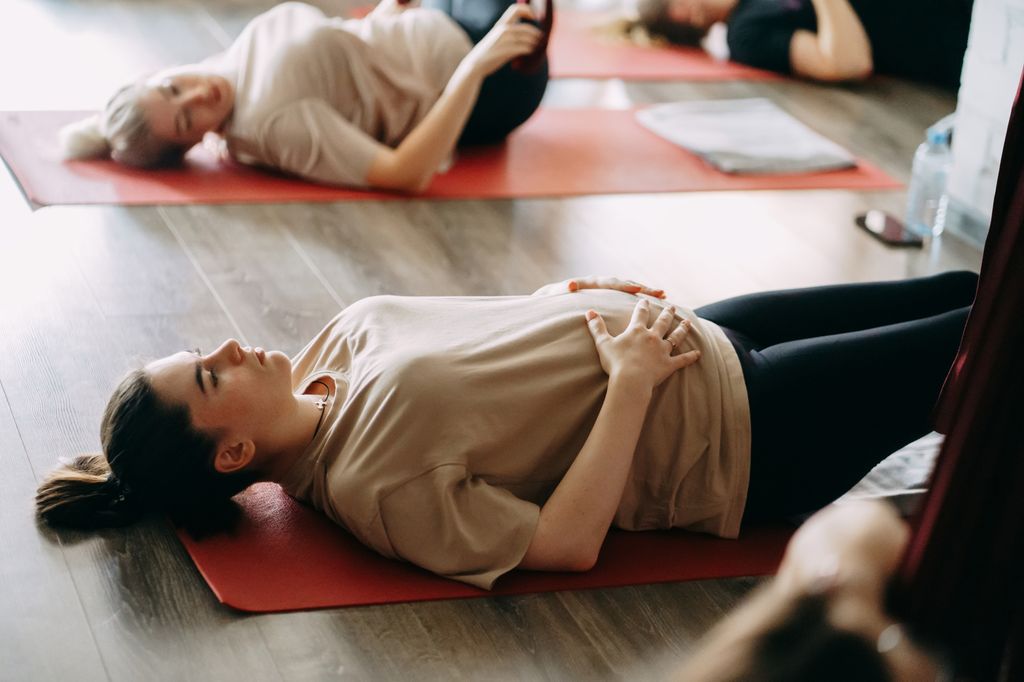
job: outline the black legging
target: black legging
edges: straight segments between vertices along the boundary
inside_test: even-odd
[[[476,102],[460,138],[459,145],[491,144],[499,142],[531,116],[539,106],[548,82],[548,65],[545,57],[537,68],[525,73],[507,64],[484,80]],[[443,11],[462,27],[474,44],[480,41],[515,0],[422,0],[421,6]]]
[[[843,494],[884,457],[930,431],[930,414],[957,350],[977,284],[977,275],[969,272],[951,272],[924,278],[891,282],[842,285],[768,292],[737,297],[696,309],[697,316],[721,325],[739,353],[750,402],[752,435],[751,474],[745,520],[783,517],[814,511]]]

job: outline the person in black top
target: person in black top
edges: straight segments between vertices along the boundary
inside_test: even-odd
[[[725,22],[728,27],[727,40],[732,60],[753,66],[822,81],[861,80],[875,72],[953,88],[958,85],[967,43],[973,0],[639,0],[638,7],[641,22],[675,42],[697,43],[714,23]]]

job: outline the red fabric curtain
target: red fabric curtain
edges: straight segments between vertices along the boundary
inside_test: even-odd
[[[1024,386],[1024,106],[1019,88],[1009,121],[977,295],[959,351],[936,410],[937,429],[947,434],[927,497],[914,525],[914,532],[897,579],[896,607],[905,620],[949,650],[963,678],[980,680],[1024,679],[1021,656],[1024,639]]]

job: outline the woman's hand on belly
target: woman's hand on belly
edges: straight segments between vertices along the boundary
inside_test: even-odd
[[[574,278],[546,285],[535,291],[532,295],[546,295],[580,291],[586,289],[600,289],[615,290],[636,295],[642,294],[658,298],[665,298],[665,292],[661,289],[655,289],[631,280],[623,280],[613,277],[587,276]]]
[[[675,355],[675,350],[687,332],[687,323],[675,324],[673,308],[669,307],[650,324],[650,305],[646,299],[640,299],[628,327],[619,336],[610,336],[602,318],[594,311],[588,311],[588,324],[609,380],[607,392],[596,420],[583,447],[552,494],[542,507],[534,535],[520,565],[524,569],[583,571],[594,565],[622,497],[654,387],[674,372],[695,362],[700,354],[696,351]]]
[[[678,354],[676,352],[690,328],[689,320],[674,324],[674,306],[665,307],[652,324],[650,320],[650,305],[646,299],[640,299],[636,306],[629,324],[621,334],[614,336],[608,333],[603,318],[594,310],[587,311],[588,327],[594,339],[601,363],[611,382],[629,385],[649,395],[656,387],[675,372],[695,363],[700,357],[700,351],[696,350]]]

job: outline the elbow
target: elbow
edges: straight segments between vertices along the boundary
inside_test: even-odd
[[[371,166],[366,176],[366,184],[375,188],[395,191],[412,194],[418,194],[424,192],[430,185],[434,175],[433,170],[425,171],[413,168],[411,164],[399,157],[393,152],[389,152],[380,156]]]
[[[850,64],[847,69],[847,76],[844,80],[855,81],[863,81],[870,77],[873,73],[873,63],[871,59],[867,58],[868,59]]]
[[[551,557],[546,561],[526,567],[548,571],[582,573],[590,571],[597,563],[597,554],[584,551],[578,552],[566,548],[556,557]]]
[[[426,191],[430,185],[433,178],[433,174],[428,174],[424,176],[420,175],[406,175],[396,178],[390,182],[373,183],[377,186],[386,189],[387,189],[409,194],[420,194]]]
[[[429,188],[433,178],[433,174],[431,173],[424,176],[412,178],[407,184],[404,191],[415,194],[421,194]]]
[[[566,542],[564,534],[549,535],[542,530],[535,536],[521,562],[520,567],[529,570],[568,572],[586,572],[594,568],[597,562],[601,545],[588,546],[587,544]]]
[[[850,60],[840,63],[827,63],[817,76],[818,80],[830,82],[847,82],[867,80],[873,73],[873,60],[869,55],[860,59]]]
[[[571,572],[587,572],[593,569],[597,562],[598,556],[598,552],[585,552],[571,558],[564,570]]]
[[[571,572],[587,572],[594,568],[598,560],[601,546],[599,545],[593,547],[581,545],[574,546],[564,546],[558,558],[556,570]]]

